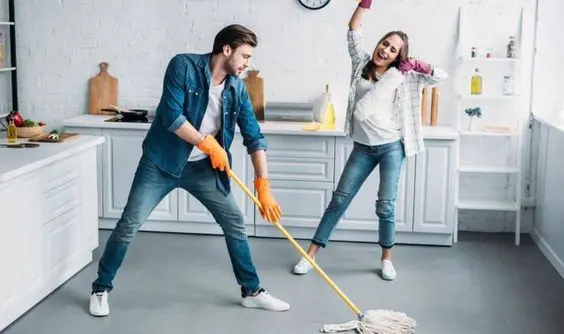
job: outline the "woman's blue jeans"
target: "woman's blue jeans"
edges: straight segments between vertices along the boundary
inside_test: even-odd
[[[395,207],[397,191],[405,154],[402,141],[398,141],[386,144],[374,146],[368,146],[355,142],[353,150],[347,161],[337,187],[333,194],[330,204],[326,209],[314,236],[312,242],[322,247],[326,247],[331,234],[360,188],[376,166],[379,166],[379,172],[380,180],[376,203],[376,212],[379,222],[379,242],[382,248],[393,248],[395,241]]]

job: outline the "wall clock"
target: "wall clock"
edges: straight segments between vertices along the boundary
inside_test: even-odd
[[[308,9],[313,10],[318,10],[323,8],[328,5],[331,0],[298,0],[302,6],[303,6]]]

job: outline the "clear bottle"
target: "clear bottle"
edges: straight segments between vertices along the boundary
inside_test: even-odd
[[[8,122],[7,137],[8,144],[16,144],[17,142],[17,127],[15,126],[14,119],[12,118],[10,118]]]
[[[474,74],[471,79],[471,95],[480,95],[482,92],[482,78],[479,73],[479,69],[477,67]]]
[[[5,66],[5,51],[4,40],[4,36],[2,32],[0,32],[0,68],[6,67]]]
[[[502,93],[505,95],[513,95],[514,93],[513,81],[513,77],[511,76],[504,76],[502,89]]]
[[[493,54],[493,49],[492,47],[488,47],[486,50],[486,58],[492,58]]]
[[[507,58],[516,58],[516,45],[514,36],[510,36],[510,40],[507,46]]]

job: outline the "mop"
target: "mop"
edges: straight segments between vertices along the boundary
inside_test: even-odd
[[[360,334],[411,334],[415,333],[416,322],[404,313],[387,310],[369,310],[363,313],[359,309],[342,291],[333,281],[312,259],[307,253],[294,239],[279,222],[273,222],[275,226],[298,251],[312,266],[318,273],[330,286],[356,315],[358,319],[346,323],[325,325],[320,331],[323,333],[329,333],[355,330]],[[229,175],[241,188],[246,194],[261,210],[261,205],[257,198],[253,195],[243,182],[230,170]]]

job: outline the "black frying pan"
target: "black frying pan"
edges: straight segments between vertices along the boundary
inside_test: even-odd
[[[142,109],[126,109],[110,105],[111,108],[105,108],[101,110],[103,111],[107,111],[114,112],[119,115],[126,119],[137,120],[144,119],[148,117],[148,110]]]

